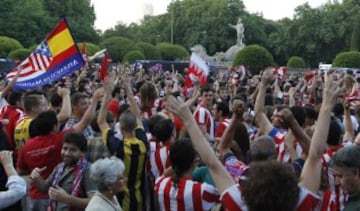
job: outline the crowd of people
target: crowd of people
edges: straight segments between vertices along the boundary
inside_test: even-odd
[[[208,78],[207,84],[203,84],[195,78],[191,78],[191,86],[185,86],[188,75],[179,74],[176,70],[156,71],[134,70],[128,66],[115,67],[102,82],[84,69],[57,82],[35,90],[12,90],[18,76],[1,87],[0,114],[0,210],[116,210],[166,210],[278,210],[320,211],[337,210],[360,210],[360,142],[358,114],[360,97],[359,79],[354,72],[322,71],[278,74],[270,67],[255,75],[250,75],[242,68],[221,72]]]

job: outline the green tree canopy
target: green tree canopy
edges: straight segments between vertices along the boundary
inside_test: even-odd
[[[7,57],[10,52],[15,50],[23,48],[23,47],[20,42],[12,38],[4,36],[0,36],[0,57]]]
[[[100,44],[103,48],[107,48],[107,49],[109,53],[112,57],[114,61],[122,61],[125,54],[135,49],[135,43],[129,39],[122,37],[112,37],[102,41]]]
[[[9,58],[14,59],[18,58],[19,59],[22,61],[24,60],[30,55],[31,51],[29,49],[21,48],[10,52],[8,56]]]
[[[125,54],[123,61],[124,62],[132,63],[136,60],[144,60],[145,58],[144,54],[141,51],[137,50],[133,50],[135,51],[131,51]]]
[[[287,68],[306,68],[306,64],[303,58],[296,56],[291,57],[288,61],[287,66]]]
[[[153,60],[161,59],[161,54],[159,50],[153,45],[149,43],[144,42],[140,42],[136,44],[136,48],[141,49],[142,49],[143,54],[144,54],[146,59]]]
[[[334,60],[332,64],[333,67],[339,67],[356,68],[360,68],[360,52],[356,51],[351,51],[349,52],[343,52],[338,54]]]
[[[262,70],[267,67],[273,66],[276,64],[275,63],[271,54],[268,50],[261,46],[257,45],[251,45],[246,47],[242,50],[237,53],[235,59],[232,66],[243,65],[249,69],[252,73],[253,74],[257,74]]]
[[[155,47],[160,51],[162,59],[171,61],[176,60],[180,60],[185,59],[189,57],[189,53],[187,51],[183,46],[177,45],[173,45],[169,43],[160,43]]]

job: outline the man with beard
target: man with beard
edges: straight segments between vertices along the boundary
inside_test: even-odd
[[[39,174],[46,169],[46,167],[36,168],[31,172],[31,178],[34,182],[36,188],[43,193],[49,192],[49,208],[52,210],[63,210],[84,209],[87,205],[97,188],[94,182],[91,182],[89,175],[90,163],[86,160],[85,155],[87,148],[87,140],[82,133],[71,132],[65,135],[61,151],[61,154],[63,162],[56,166],[49,177],[45,181]]]

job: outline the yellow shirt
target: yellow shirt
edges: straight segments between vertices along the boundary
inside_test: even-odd
[[[15,128],[14,134],[14,138],[15,146],[16,150],[20,150],[24,143],[30,139],[30,135],[29,130],[30,124],[32,120],[31,118],[25,118],[19,122]]]

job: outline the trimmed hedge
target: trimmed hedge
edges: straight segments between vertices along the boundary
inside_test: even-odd
[[[259,74],[259,72],[267,67],[275,66],[275,63],[272,55],[268,50],[261,46],[257,45],[249,45],[237,53],[233,62],[233,66],[243,65],[250,70],[252,74]]]
[[[306,64],[303,58],[296,56],[294,56],[290,58],[287,63],[287,68],[306,68]]]
[[[111,37],[102,41],[100,44],[100,46],[107,49],[113,60],[114,61],[122,61],[125,54],[129,52],[130,51],[135,50],[135,44],[132,40],[122,37],[118,37],[120,36],[116,37]]]
[[[350,52],[345,52],[339,53],[333,61],[332,66],[335,67],[339,67],[356,68],[360,68],[360,52],[356,51],[348,51]]]
[[[159,50],[153,45],[149,43],[144,42],[140,42],[136,44],[136,48],[141,49],[145,57],[145,59],[152,60],[156,60],[161,59],[161,54]]]
[[[12,38],[4,36],[0,36],[0,57],[7,57],[11,51],[15,51],[13,50],[24,48],[20,42]]]
[[[30,55],[31,51],[29,49],[21,48],[10,52],[8,56],[9,58],[14,59],[18,58],[19,59],[22,61],[24,60]]]
[[[145,58],[144,54],[140,51],[136,50],[132,51],[131,51],[127,53],[124,57],[123,62],[133,63],[136,60],[144,60]]]
[[[189,58],[189,54],[187,50],[182,46],[178,45],[173,45],[169,43],[160,43],[156,45],[156,48],[160,51],[162,59],[171,61],[178,60],[188,59]]]

